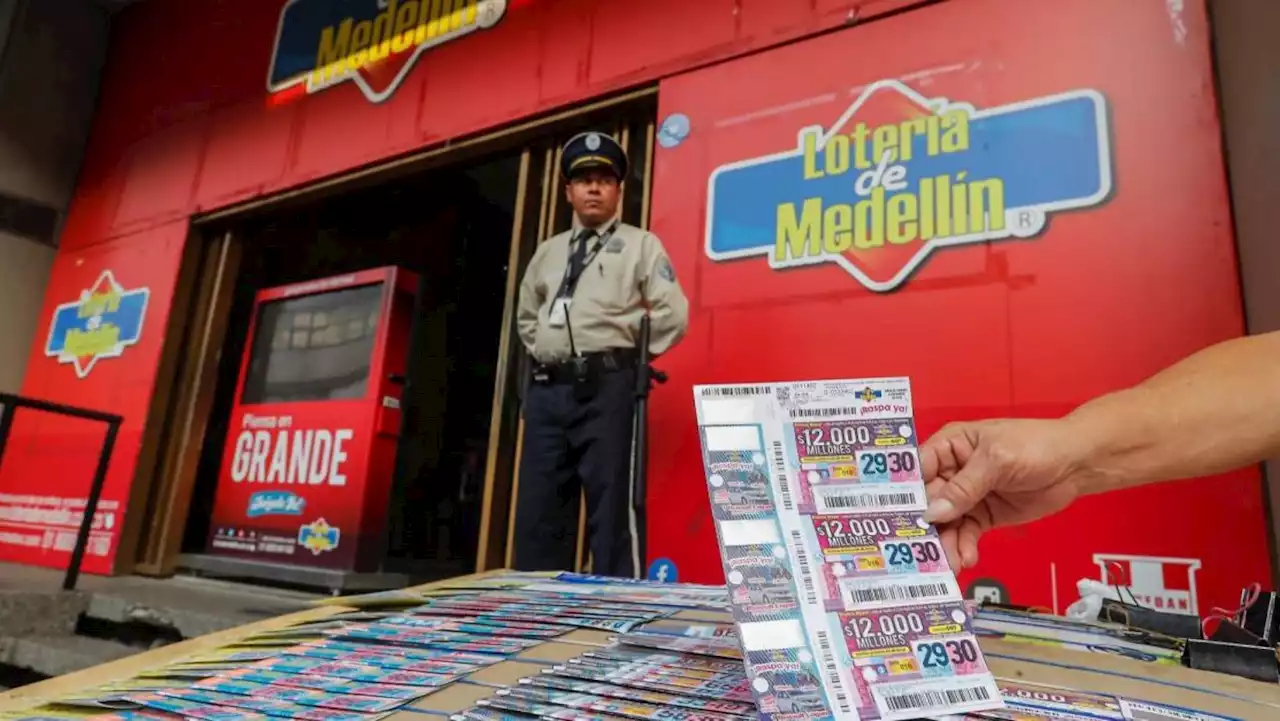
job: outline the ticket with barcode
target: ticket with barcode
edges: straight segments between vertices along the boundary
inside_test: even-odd
[[[799,540],[793,539],[795,555],[807,563],[807,549],[818,548],[813,572],[819,580],[817,585],[823,605],[829,611],[852,610],[857,608],[929,601],[944,601],[959,598],[960,592],[935,529],[925,522],[919,511],[890,514],[812,515],[799,529]]]
[[[864,510],[900,510],[918,507],[922,502],[922,484],[913,422],[908,418],[870,421],[855,420],[791,423],[792,465],[799,471],[789,476],[788,485],[793,487],[799,513],[839,513]]]
[[[862,380],[695,387],[695,396],[707,487],[739,642],[747,665],[749,684],[763,717],[774,721],[828,718],[889,721],[1003,709],[1003,701],[975,639],[963,597],[935,529],[922,520],[926,502],[910,383],[905,377]]]
[[[933,703],[938,697],[927,694],[911,695],[936,681],[944,681],[942,697],[950,700],[940,708],[948,713],[977,710],[1001,695],[980,651],[973,633],[970,616],[963,602],[898,607],[837,614],[834,633],[843,639],[844,656],[842,666],[849,671],[853,684],[859,689],[860,705],[869,712],[884,704],[896,711],[920,715],[938,712]],[[918,706],[907,703],[912,699],[920,700]]]

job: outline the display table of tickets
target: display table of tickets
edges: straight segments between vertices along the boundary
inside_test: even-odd
[[[758,566],[734,565],[743,579],[731,589],[609,580],[579,575],[492,574],[400,591],[326,601],[322,607],[170,646],[0,695],[0,711],[6,718],[243,721],[294,719],[309,721],[420,721],[425,716],[481,721],[508,719],[738,721],[764,716],[782,720],[829,718],[818,668],[801,658],[808,641],[800,638],[792,652],[755,652],[752,640],[740,640],[731,607],[778,605],[784,577],[767,576],[771,552],[763,553]],[[948,627],[946,638],[980,639],[982,650],[971,688],[995,688],[1005,708],[932,718],[1023,720],[1052,719],[1166,721],[1280,718],[1280,691],[1234,677],[1190,671],[1176,665],[1172,651],[1127,640],[1126,656],[1073,649],[1114,647],[1094,642],[1123,635],[1115,628],[1003,611],[993,613],[945,600],[940,618],[926,605],[920,622]],[[866,617],[878,628],[881,617],[856,615],[858,638]],[[953,620],[951,609],[963,610],[967,621]],[[892,632],[917,640],[908,620],[905,632]],[[784,602],[772,615],[787,620]]]

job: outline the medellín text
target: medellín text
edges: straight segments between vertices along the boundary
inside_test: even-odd
[[[1006,227],[1004,182],[998,178],[970,179],[967,172],[920,178],[912,189],[907,176],[910,161],[921,152],[928,157],[967,152],[970,148],[970,111],[960,106],[942,112],[875,127],[858,122],[850,132],[833,135],[823,143],[821,128],[805,129],[800,140],[805,181],[846,175],[850,182],[854,202],[830,202],[830,198],[814,197],[780,204],[777,208],[775,262],[884,247],[1002,230]]]

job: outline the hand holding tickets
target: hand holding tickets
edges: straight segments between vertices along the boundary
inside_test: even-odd
[[[993,527],[1023,523],[1060,511],[1074,501],[1081,491],[1073,479],[1079,454],[1072,449],[1073,439],[1061,420],[996,420],[947,425],[920,448],[922,469],[929,501],[924,520],[937,524],[944,548],[953,568],[971,567],[978,562],[978,537]]]
[[[1155,482],[1212,475],[1280,455],[1280,332],[1229,340],[1200,351],[1134,387],[1090,401],[1063,418],[1052,420],[996,420],[954,423],[943,428],[920,447],[921,467],[929,502],[924,518],[935,523],[953,567],[968,567],[978,562],[978,538],[991,528],[1028,522],[1063,510],[1079,496]]]

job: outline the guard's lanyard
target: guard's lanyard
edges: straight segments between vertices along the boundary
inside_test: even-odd
[[[571,244],[569,258],[562,281],[556,297],[561,298],[572,298],[576,290],[577,285],[582,275],[595,259],[601,249],[608,241],[617,228],[619,222],[615,220],[602,234],[590,229],[584,229]],[[592,237],[596,238],[595,244],[581,255],[581,263],[575,263],[574,259],[580,249],[579,243],[584,245],[590,241]]]

